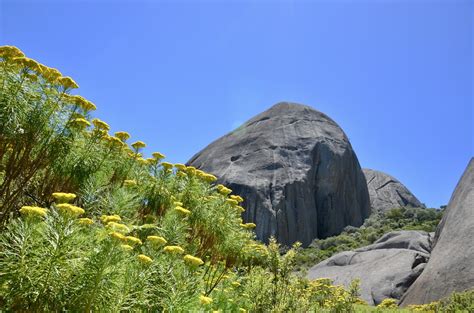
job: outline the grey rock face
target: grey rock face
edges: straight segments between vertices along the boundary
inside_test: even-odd
[[[466,290],[474,288],[474,166],[474,158],[472,158],[461,179],[457,185],[436,233],[434,249],[425,270],[410,288],[402,300],[402,305],[430,303],[448,296],[453,292]]]
[[[370,198],[372,209],[375,211],[381,211],[383,212],[398,207],[423,207],[423,204],[401,183],[398,180],[391,176],[382,172],[369,169],[363,169],[364,174],[367,182]]]
[[[188,164],[216,175],[220,182],[230,187],[235,193],[245,197],[243,219],[247,222],[257,223],[256,234],[260,240],[267,241],[270,236],[275,236],[280,243],[289,244],[299,241],[306,245],[316,238],[322,238],[340,233],[346,225],[360,226],[370,213],[370,202],[365,179],[355,154],[346,136],[339,126],[326,115],[307,106],[284,102],[279,103],[248,121],[242,126],[212,143],[193,157]]]
[[[400,299],[409,287],[422,272],[429,257],[432,234],[420,231],[396,231],[385,235],[373,244],[353,251],[342,252],[312,267],[308,272],[308,279],[314,279],[326,277],[332,279],[335,284],[348,286],[355,279],[361,279],[361,297],[371,305],[376,305],[386,298]]]

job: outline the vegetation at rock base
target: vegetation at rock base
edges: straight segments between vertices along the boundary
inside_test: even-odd
[[[324,260],[337,253],[355,249],[372,244],[383,235],[389,232],[397,230],[420,230],[430,232],[434,232],[442,216],[442,211],[434,209],[416,208],[405,208],[395,208],[385,212],[375,212],[368,218],[362,226],[358,228],[350,226],[346,227],[341,234],[323,239],[316,239],[308,248],[299,250],[296,260],[297,270],[303,270]]]
[[[307,312],[350,312],[368,309],[359,298],[357,280],[348,288],[332,285],[329,279],[309,281],[294,274],[298,244],[281,255],[279,246],[273,239],[268,246],[255,241],[252,230],[255,225],[241,221],[242,199],[226,187],[215,184],[216,177],[188,165],[165,163],[163,154],[156,152],[146,159],[143,154],[144,142],[138,141],[129,144],[130,135],[123,131],[110,135],[108,123],[92,117],[95,104],[71,92],[78,87],[75,81],[56,70],[28,58],[16,47],[2,46],[0,53],[0,310],[44,312],[65,311],[152,311]],[[456,309],[473,297],[462,295],[450,302]]]

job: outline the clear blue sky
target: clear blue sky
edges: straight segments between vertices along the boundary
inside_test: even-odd
[[[465,0],[359,1],[123,1],[44,1],[0,0],[0,44],[16,45],[28,55],[73,77],[80,85],[79,93],[98,104],[96,116],[110,123],[113,131],[124,130],[148,144],[147,152],[162,151],[171,162],[184,162],[209,143],[275,103],[284,100],[308,104],[332,117],[344,130],[350,139],[362,166],[382,170],[398,178],[422,201],[431,206],[446,204],[463,170],[474,153],[473,124],[473,29],[474,1]]]

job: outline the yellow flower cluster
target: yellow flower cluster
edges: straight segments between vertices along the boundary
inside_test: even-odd
[[[191,214],[191,211],[180,206],[177,206],[173,209],[176,211],[181,214],[186,216]]]
[[[141,148],[145,148],[146,146],[146,144],[142,141],[137,141],[131,144],[131,145],[135,150],[139,150]]]
[[[124,144],[120,139],[114,136],[110,136],[108,134],[105,138],[105,140],[109,142],[112,146],[118,147],[122,147]]]
[[[174,167],[181,171],[185,172],[187,168],[186,165],[180,163],[176,163],[175,165],[174,163]]]
[[[240,226],[247,229],[252,229],[256,227],[256,224],[254,223],[244,223],[246,224],[241,223]]]
[[[142,243],[142,242],[139,238],[132,236],[127,236],[126,235],[125,240],[133,245],[141,245]]]
[[[165,246],[162,250],[168,253],[175,254],[180,254],[184,253],[184,249],[179,246]]]
[[[25,56],[23,52],[19,49],[17,47],[11,46],[0,46],[0,57],[4,58],[8,58],[23,57]]]
[[[110,126],[105,122],[97,118],[94,118],[92,121],[92,122],[96,128],[96,129],[101,130],[109,131],[110,130]]]
[[[163,153],[157,152],[153,152],[152,154],[153,158],[157,159],[155,160],[160,160],[165,158],[165,155],[161,154]]]
[[[229,199],[227,199],[224,201],[232,206],[237,206],[239,203],[237,200],[228,198]]]
[[[162,162],[161,164],[164,169],[167,170],[171,170],[173,168],[173,164],[172,164],[168,162]]]
[[[228,188],[223,185],[219,184],[216,188],[217,188],[218,192],[223,195],[226,196],[232,192],[232,190]]]
[[[100,219],[104,224],[108,224],[110,222],[117,222],[121,221],[121,217],[119,215],[115,214],[113,215],[102,215]]]
[[[111,229],[115,231],[123,233],[127,233],[131,231],[130,230],[126,225],[117,223],[115,222],[109,222],[106,226]]]
[[[88,218],[80,218],[78,222],[80,223],[78,224],[85,225],[90,225],[94,224],[94,221],[92,219]]]
[[[397,308],[398,306],[397,304],[397,300],[390,298],[385,298],[378,306],[377,304],[377,308]]]
[[[37,216],[44,217],[47,215],[48,209],[35,206],[24,206],[19,210],[21,214],[29,216]]]
[[[110,236],[121,241],[124,241],[125,240],[125,236],[122,234],[118,232],[112,232],[111,231]]]
[[[137,181],[135,180],[124,180],[123,185],[126,187],[132,187],[137,185]]]
[[[204,264],[203,260],[199,258],[188,254],[183,257],[184,261],[190,265],[194,266],[198,266]]]
[[[229,198],[233,200],[237,201],[237,203],[242,203],[244,200],[241,196],[237,195],[230,195]]]
[[[144,264],[149,264],[153,262],[153,260],[149,257],[143,254],[139,254],[138,257],[139,261],[143,263]]]
[[[160,236],[156,236],[152,235],[151,236],[147,236],[147,240],[151,242],[152,244],[159,245],[163,245],[167,243],[167,240],[164,238]]]
[[[129,245],[125,244],[121,244],[123,245],[120,245],[122,249],[128,252],[133,250],[133,247]]]
[[[245,209],[241,206],[236,206],[235,208],[241,213],[245,212]]]
[[[209,183],[215,182],[217,179],[217,177],[211,174],[206,173],[202,171],[197,170],[197,174],[200,178]]]
[[[82,129],[84,129],[90,126],[91,125],[89,121],[88,121],[84,118],[76,118],[71,121],[72,124],[76,125]]]
[[[59,210],[61,212],[65,214],[69,214],[75,216],[79,216],[85,213],[85,210],[81,208],[68,203],[58,203],[60,204],[56,204],[56,206]]]
[[[68,203],[72,201],[76,198],[76,195],[72,193],[68,193],[56,192],[52,194],[53,197],[57,203]]]
[[[73,103],[87,112],[91,111],[96,110],[96,106],[92,102],[87,100],[81,96],[79,95],[69,95],[65,98],[69,101]]]
[[[126,132],[122,131],[121,131],[114,133],[115,137],[119,138],[122,142],[124,142],[130,138],[130,134]]]
[[[203,296],[205,295],[200,295],[199,300],[202,305],[208,305],[212,303],[213,301],[213,299],[209,297]]]
[[[71,77],[67,76],[68,77],[59,77],[58,79],[58,83],[64,87],[66,89],[75,89],[80,87],[77,84]]]

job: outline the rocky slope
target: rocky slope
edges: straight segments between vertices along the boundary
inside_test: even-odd
[[[407,292],[402,300],[402,305],[428,303],[448,296],[455,291],[462,291],[474,288],[474,246],[473,242],[474,234],[474,158],[472,158],[462,177],[458,183],[449,203],[442,220],[436,232],[435,243],[430,259],[424,271]]]
[[[397,207],[423,207],[423,205],[405,186],[392,176],[379,171],[368,169],[362,169],[366,178],[372,209],[375,211],[379,211],[384,212]]]
[[[419,231],[396,231],[387,234],[371,245],[351,251],[342,252],[312,267],[308,272],[308,279],[331,278],[335,284],[341,284],[347,286],[355,279],[361,279],[361,296],[368,304],[376,305],[386,298],[400,299],[405,292],[413,282],[422,272],[430,255],[432,234]]]
[[[234,131],[220,138],[195,155],[188,163],[196,167],[216,175],[221,183],[225,184],[245,198],[243,218],[246,222],[253,222],[257,223],[256,234],[259,239],[267,241],[270,236],[275,236],[282,244],[290,244],[298,240],[307,246],[314,238],[322,238],[339,233],[347,225],[359,226],[370,213],[370,203],[366,181],[356,156],[346,136],[340,127],[326,115],[307,106],[285,102],[281,102],[251,119]]]

